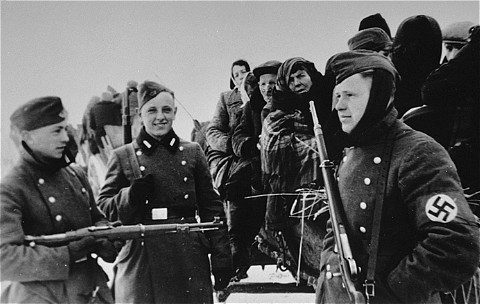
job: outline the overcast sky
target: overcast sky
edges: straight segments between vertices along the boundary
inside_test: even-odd
[[[60,96],[70,114],[70,120],[74,125],[79,124],[86,105],[92,96],[102,94],[109,85],[122,92],[129,80],[152,80],[162,83],[174,91],[178,99],[194,118],[203,121],[210,119],[221,92],[229,89],[229,71],[232,61],[241,58],[246,59],[252,67],[271,59],[282,60],[299,55],[313,62],[322,73],[328,58],[336,53],[347,50],[347,40],[354,35],[362,18],[375,13],[382,13],[394,36],[400,22],[413,15],[424,14],[435,18],[442,27],[457,21],[471,21],[479,24],[479,1],[473,1],[347,1],[281,2],[277,1],[255,2],[242,1],[212,2],[99,2],[95,1],[63,2],[21,2],[1,1],[1,129],[3,154],[8,140],[9,117],[17,106],[33,98],[48,95]],[[177,105],[179,109],[174,127],[181,137],[189,139],[192,126],[191,119],[181,105]]]

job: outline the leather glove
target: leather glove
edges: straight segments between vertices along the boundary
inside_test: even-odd
[[[96,242],[95,238],[92,236],[88,236],[80,239],[79,240],[70,242],[67,246],[70,256],[70,262],[73,263],[83,258],[87,257],[87,255],[93,252],[95,248]]]
[[[218,291],[226,289],[232,277],[232,270],[229,268],[224,268],[226,269],[220,268],[222,269],[217,269],[213,271],[215,282],[214,287],[215,291]]]
[[[130,204],[138,206],[143,206],[146,200],[150,198],[153,192],[153,183],[154,179],[153,175],[149,174],[141,178],[135,179],[132,183],[130,187],[128,199],[129,199]]]

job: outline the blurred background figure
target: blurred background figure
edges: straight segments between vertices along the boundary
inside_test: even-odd
[[[401,77],[401,80],[396,90],[394,103],[400,118],[408,109],[422,105],[421,94],[421,88],[428,75],[434,70],[439,67],[442,50],[442,36],[439,24],[434,18],[424,15],[416,15],[406,18],[399,26],[393,41],[392,52],[392,60]]]
[[[380,28],[375,27],[362,30],[357,33],[351,38],[349,39],[347,43],[350,51],[363,49],[378,52],[388,57],[390,54],[392,46],[392,41],[386,32]]]
[[[454,58],[461,48],[467,44],[467,40],[469,36],[469,31],[474,25],[474,23],[469,21],[462,21],[460,22],[456,22],[448,25],[442,29],[442,35],[443,43],[445,50],[445,56],[443,62],[446,62]]]
[[[359,31],[370,28],[372,28],[376,27],[381,29],[385,31],[389,38],[391,38],[391,34],[390,29],[386,21],[380,13],[377,13],[366,17],[362,19],[359,25]]]

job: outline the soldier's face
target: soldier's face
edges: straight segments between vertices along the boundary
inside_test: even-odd
[[[22,139],[25,141],[35,154],[38,154],[44,157],[50,158],[59,159],[63,156],[65,148],[69,140],[68,135],[66,130],[67,122],[66,118],[64,121],[29,131],[23,131],[22,135]]]
[[[146,103],[142,108],[140,114],[143,124],[147,133],[153,137],[159,140],[165,135],[171,131],[173,123],[174,119],[175,120],[177,108],[175,106],[173,97],[170,93],[166,92],[161,92],[154,98]]]
[[[343,81],[334,88],[334,97],[335,109],[337,110],[339,119],[342,125],[342,130],[346,133],[351,133],[354,128],[355,128],[365,112],[370,95],[372,81],[372,77],[366,77],[360,74],[354,74]]]

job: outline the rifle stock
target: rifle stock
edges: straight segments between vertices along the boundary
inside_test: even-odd
[[[25,243],[35,247],[35,244],[44,245],[49,245],[62,244],[77,240],[87,236],[92,236],[96,238],[107,238],[111,240],[123,239],[124,240],[135,239],[171,233],[203,231],[219,229],[225,225],[219,218],[215,218],[213,222],[197,223],[184,223],[164,224],[144,225],[140,224],[136,225],[128,225],[115,227],[109,226],[95,226],[87,227],[76,230],[63,233],[48,235],[34,236],[26,235],[24,239]]]
[[[364,295],[356,289],[354,282],[358,274],[358,268],[352,254],[348,237],[343,221],[343,217],[341,211],[338,207],[341,202],[338,187],[334,179],[333,163],[328,158],[326,147],[321,126],[319,123],[315,107],[314,102],[310,100],[310,109],[314,124],[314,133],[320,156],[322,174],[324,182],[331,222],[334,234],[335,245],[338,251],[340,261],[340,268],[343,282],[351,300],[357,304],[366,303]]]

